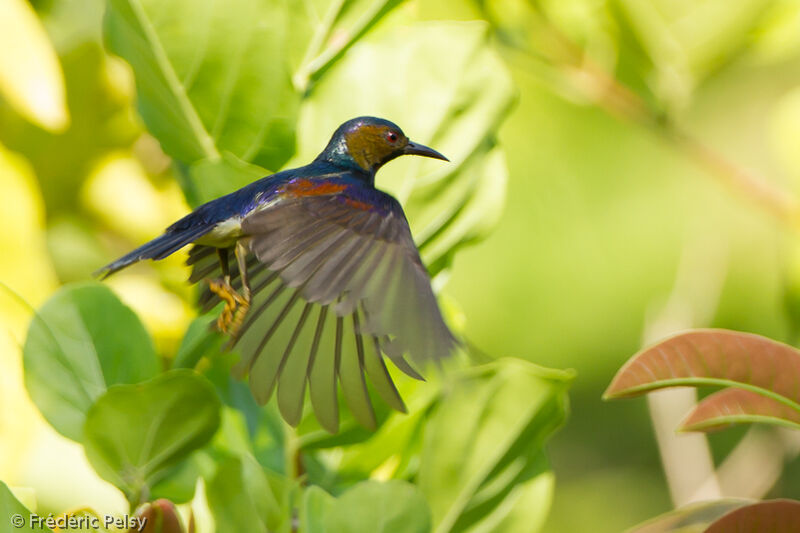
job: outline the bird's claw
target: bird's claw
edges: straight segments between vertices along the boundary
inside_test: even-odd
[[[224,308],[217,320],[217,329],[222,332],[234,338],[242,324],[250,306],[249,298],[241,295],[225,280],[208,280],[210,291],[218,296],[225,304]]]

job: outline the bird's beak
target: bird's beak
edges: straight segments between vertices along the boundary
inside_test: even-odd
[[[412,142],[409,142],[406,146],[403,151],[404,154],[412,155],[416,155],[438,159],[446,161],[449,161],[449,159],[440,153],[424,145]]]

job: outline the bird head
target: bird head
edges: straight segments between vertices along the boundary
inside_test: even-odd
[[[349,120],[337,128],[327,146],[316,160],[324,160],[337,164],[359,169],[373,175],[382,165],[402,155],[417,155],[449,161],[446,157],[431,148],[411,141],[396,124],[384,119],[365,116]]]

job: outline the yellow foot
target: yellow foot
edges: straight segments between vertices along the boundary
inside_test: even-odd
[[[250,306],[249,299],[239,294],[230,284],[223,280],[208,280],[210,290],[219,297],[226,304],[217,321],[217,328],[222,332],[235,337],[244,320]]]

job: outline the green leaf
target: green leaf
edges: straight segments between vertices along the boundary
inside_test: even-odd
[[[119,385],[110,388],[90,409],[86,419],[83,442],[88,459],[99,475],[123,490],[131,501],[137,502],[147,489],[163,478],[168,469],[208,442],[217,430],[220,422],[220,402],[212,386],[196,373],[186,370],[174,370],[139,385]]]
[[[726,498],[709,502],[701,502],[684,506],[649,520],[628,530],[628,533],[701,533],[714,521],[732,510],[742,507],[752,502],[751,500]]]
[[[243,454],[239,457],[230,457],[220,464],[214,477],[209,481],[206,491],[209,506],[213,515],[217,533],[236,533],[244,531],[256,533],[263,532],[291,532],[292,512],[292,503],[294,487],[290,479],[274,474],[267,474],[251,456]]]
[[[356,485],[347,491],[332,504],[328,504],[324,516],[325,528],[321,530],[308,529],[308,533],[316,533],[320,531],[334,533],[428,533],[431,529],[431,520],[430,511],[424,497],[417,487],[404,481],[394,480],[387,482],[366,481]]]
[[[221,335],[208,326],[212,319],[207,316],[200,316],[191,322],[183,338],[176,354],[173,360],[172,368],[194,368],[198,363],[202,357],[213,352],[219,353],[223,339]]]
[[[634,355],[618,372],[603,396],[608,399],[634,396],[663,388],[677,386],[735,386],[757,392],[800,412],[800,351],[790,346],[758,335],[720,329],[692,330],[673,336]]]
[[[12,527],[10,531],[21,532],[25,533],[30,532],[53,531],[44,525],[37,522],[31,525],[31,517],[32,513],[17,499],[4,482],[0,481],[0,516],[3,521],[3,528],[9,531],[8,527],[9,522]]]
[[[287,60],[288,3],[278,0],[217,2],[185,0],[110,0],[105,22],[105,34],[109,49],[129,61],[135,73],[140,112],[150,132],[158,138],[167,153],[187,165],[203,159],[217,160],[225,150],[244,160],[273,169],[280,168],[293,151],[294,129],[299,96],[293,88]]]
[[[322,533],[326,531],[326,525],[327,517],[330,511],[335,504],[335,499],[321,488],[312,485],[305,490],[303,496],[302,505],[300,509],[300,531],[307,533]]]
[[[536,531],[544,521],[549,505],[552,482],[542,451],[545,441],[566,418],[566,390],[572,376],[566,372],[549,371],[523,361],[514,359],[502,359],[464,372],[446,392],[427,425],[419,473],[419,485],[431,507],[436,533],[463,531],[472,528],[496,531],[515,531],[514,526],[525,521],[527,531]]]
[[[763,423],[784,426],[800,430],[800,412],[774,399],[752,391],[738,388],[729,388],[712,394],[705,398],[694,407],[680,424],[679,431],[713,431],[725,428],[733,424],[752,423]]]
[[[198,479],[212,472],[214,467],[211,457],[200,453],[196,453],[159,473],[159,479],[149,487],[148,499],[152,500],[162,498],[178,504],[187,503],[194,498]]]
[[[407,157],[389,164],[378,173],[377,186],[394,194],[402,202],[427,265],[433,274],[444,268],[457,247],[483,236],[499,215],[503,200],[507,173],[502,153],[496,146],[495,136],[514,99],[514,89],[508,72],[488,44],[489,33],[485,22],[437,22],[414,24],[371,35],[355,44],[320,80],[303,104],[298,131],[298,155],[292,163],[300,164],[311,160],[326,143],[332,131],[344,120],[367,113],[396,121],[411,139],[433,147],[449,157],[452,163]],[[381,90],[376,90],[371,80],[381,80]]]
[[[27,390],[47,421],[60,433],[73,440],[80,440],[87,411],[98,397],[111,385],[136,383],[154,377],[159,370],[157,357],[150,338],[136,315],[105,286],[95,283],[65,286],[47,301],[31,322],[24,349],[24,373]]]
[[[429,413],[441,391],[441,386],[433,382],[425,383],[410,379],[399,381],[401,394],[408,399],[408,414],[392,413],[376,432],[363,442],[345,447],[338,468],[340,475],[348,475],[362,478],[369,477],[372,472],[385,464],[396,465],[392,473],[394,478],[402,465],[413,461],[419,454],[419,439]]]
[[[260,178],[267,176],[270,172],[261,167],[247,163],[229,153],[224,153],[221,159],[204,159],[192,165],[189,169],[189,179],[184,181],[182,185],[190,203],[195,206],[232,192]]]
[[[760,502],[733,510],[717,520],[706,529],[704,533],[755,532],[782,532],[797,531],[800,526],[800,502],[787,499],[777,499]]]

